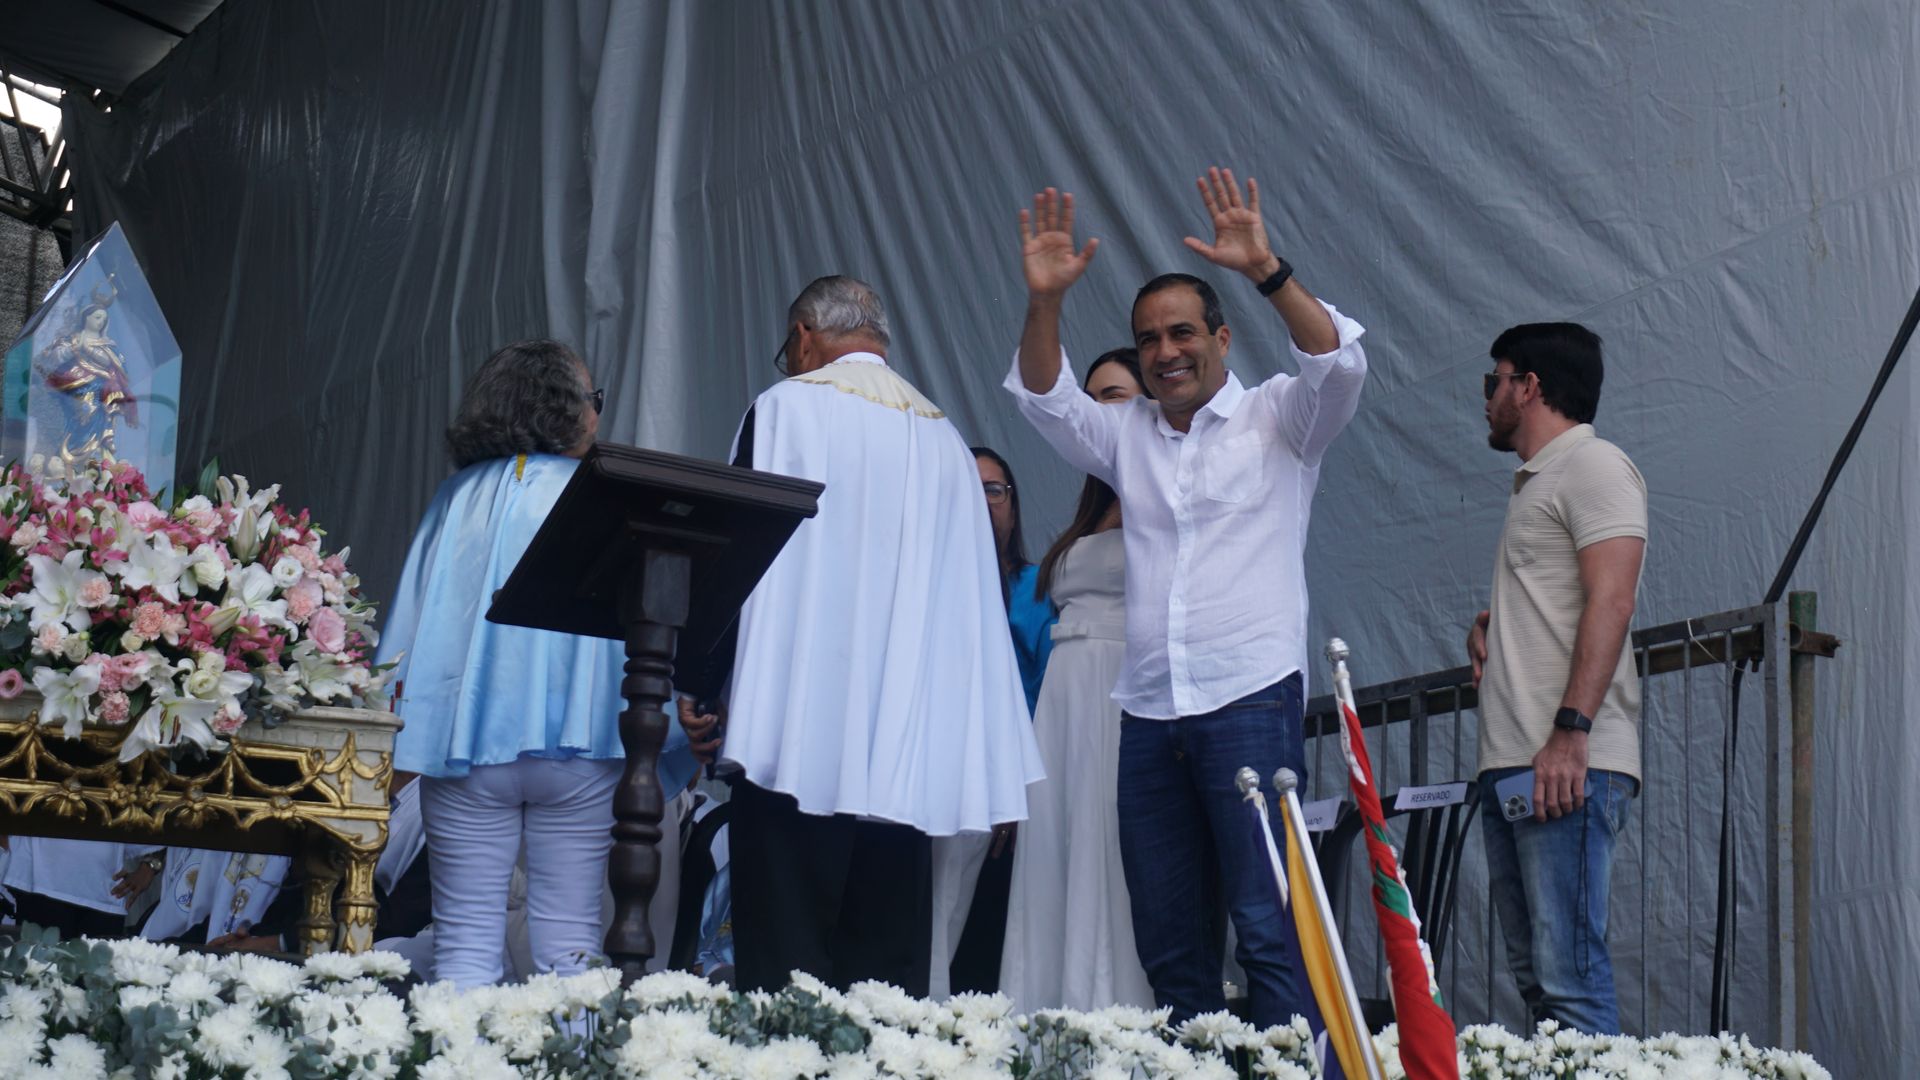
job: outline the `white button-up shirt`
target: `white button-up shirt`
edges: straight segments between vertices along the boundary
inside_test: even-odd
[[[1126,552],[1126,657],[1113,697],[1128,714],[1161,720],[1208,713],[1306,668],[1307,612],[1304,554],[1311,502],[1324,452],[1355,413],[1366,372],[1361,325],[1327,305],[1339,335],[1339,348],[1317,357],[1290,345],[1300,375],[1280,374],[1249,390],[1232,373],[1183,434],[1165,421],[1158,403],[1141,396],[1119,405],[1100,405],[1082,391],[1064,353],[1055,387],[1040,395],[1025,390],[1017,358],[1004,384],[1030,422],[1070,464],[1112,485],[1122,503]]]

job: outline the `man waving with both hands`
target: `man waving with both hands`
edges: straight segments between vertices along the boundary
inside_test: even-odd
[[[1120,841],[1138,951],[1160,1006],[1172,1008],[1174,1022],[1224,1007],[1219,946],[1211,924],[1222,891],[1237,932],[1256,1025],[1282,1024],[1303,1010],[1282,949],[1284,916],[1274,899],[1264,851],[1254,848],[1233,776],[1244,765],[1268,779],[1283,765],[1306,776],[1302,731],[1308,609],[1303,557],[1311,502],[1323,454],[1356,410],[1366,371],[1360,325],[1312,296],[1271,248],[1253,179],[1244,195],[1231,170],[1212,169],[1197,184],[1215,231],[1212,244],[1186,237],[1188,249],[1246,278],[1286,324],[1298,375],[1281,374],[1250,388],[1225,367],[1232,336],[1213,286],[1188,273],[1165,273],[1142,285],[1132,306],[1130,334],[1152,397],[1106,407],[1081,393],[1059,338],[1062,298],[1091,262],[1099,241],[1075,248],[1072,196],[1048,188],[1019,217],[1029,304],[1017,359],[1004,385],[1042,436],[1072,465],[1110,484],[1118,494],[1126,524],[1126,660],[1114,696],[1123,709],[1118,802]]]

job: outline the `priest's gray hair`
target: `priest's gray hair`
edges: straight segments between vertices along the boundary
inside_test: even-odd
[[[816,279],[806,287],[790,306],[788,313],[789,326],[797,322],[826,337],[861,336],[873,339],[883,348],[891,344],[886,312],[878,294],[870,285],[848,276],[836,275]]]
[[[579,446],[585,436],[590,395],[583,379],[584,362],[565,344],[548,340],[529,340],[506,345],[493,354],[468,381],[455,418],[446,433],[447,446],[457,469],[480,462],[523,454],[566,454]]]

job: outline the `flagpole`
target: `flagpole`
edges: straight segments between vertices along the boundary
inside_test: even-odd
[[[1305,825],[1303,811],[1298,798],[1298,776],[1291,768],[1281,767],[1274,776],[1274,787],[1286,804],[1282,822],[1289,832],[1289,842],[1298,845],[1312,894],[1312,900],[1330,939],[1340,992],[1350,1015],[1359,1021],[1364,1021],[1364,1014],[1348,963],[1344,946],[1338,931]],[[1371,1033],[1362,1022],[1360,1036],[1363,1041],[1362,1054],[1368,1080],[1382,1080],[1379,1062],[1371,1042]]]

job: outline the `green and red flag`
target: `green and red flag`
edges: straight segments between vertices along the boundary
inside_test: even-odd
[[[1454,1022],[1443,1007],[1429,949],[1420,934],[1420,922],[1385,823],[1345,661],[1349,651],[1337,637],[1328,646],[1341,728],[1340,742],[1367,847],[1374,905],[1391,977],[1390,986],[1398,1027],[1401,1064],[1408,1080],[1459,1080]]]

